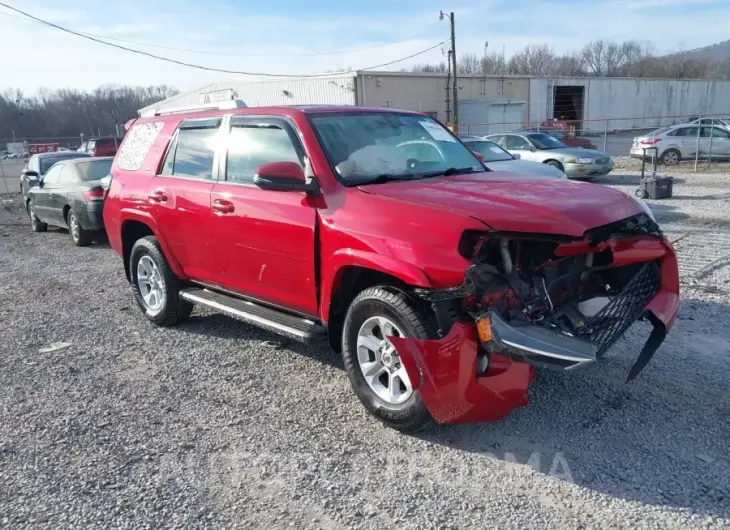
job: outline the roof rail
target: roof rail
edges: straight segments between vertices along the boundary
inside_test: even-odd
[[[139,117],[145,117],[158,116],[206,110],[219,110],[239,108],[246,108],[247,106],[242,100],[238,99],[209,103],[205,103],[187,106],[173,107],[168,108],[162,107],[139,110]]]

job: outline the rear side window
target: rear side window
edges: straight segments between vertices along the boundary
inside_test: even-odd
[[[97,160],[86,162],[76,164],[77,171],[82,181],[93,181],[102,179],[110,173],[112,162],[112,158],[104,160]]]
[[[168,150],[162,169],[161,174],[181,177],[213,179],[213,164],[216,146],[216,140],[219,130],[221,119],[213,120],[191,120],[182,123]]]
[[[164,125],[164,122],[159,121],[134,125],[129,131],[123,144],[117,155],[117,167],[122,170],[133,171],[139,170],[150,149]]]

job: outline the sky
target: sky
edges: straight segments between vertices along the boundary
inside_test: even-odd
[[[579,48],[592,39],[651,41],[659,52],[699,47],[730,39],[730,1],[726,0],[334,0],[275,0],[270,2],[235,0],[116,0],[112,2],[33,0],[0,0],[40,18],[80,32],[102,36],[117,44],[190,63],[242,72],[282,74],[311,74],[371,67],[412,55],[449,38],[449,19],[439,21],[439,11],[455,12],[457,52],[483,53],[486,40],[490,51],[516,52],[528,44],[550,44],[557,53]],[[167,84],[183,90],[213,82],[240,79],[256,80],[262,77],[202,71],[115,49],[33,22],[0,6],[0,88],[17,87],[30,95],[42,87],[90,89],[107,83],[138,85]],[[397,69],[419,63],[444,60],[441,46],[429,52],[382,69]]]

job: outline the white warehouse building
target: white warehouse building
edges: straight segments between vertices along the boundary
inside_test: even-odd
[[[527,126],[535,126],[551,118],[571,120],[584,130],[616,130],[667,125],[679,122],[690,116],[730,116],[730,81],[623,78],[495,76],[463,76],[458,78],[459,128],[461,132],[476,133],[499,132]],[[363,71],[355,74],[313,78],[211,83],[179,94],[140,110],[140,114],[174,107],[189,106],[224,99],[241,99],[249,106],[265,106],[321,104],[390,107],[426,113],[450,124],[453,117],[453,105],[449,80],[445,74]]]

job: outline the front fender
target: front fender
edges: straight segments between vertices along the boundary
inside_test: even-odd
[[[323,265],[322,290],[322,300],[320,308],[320,316],[325,323],[328,319],[329,311],[334,289],[338,287],[345,268],[354,266],[381,272],[397,278],[408,285],[419,287],[428,288],[432,286],[431,282],[425,273],[417,266],[398,259],[370,251],[351,249],[339,249]]]

